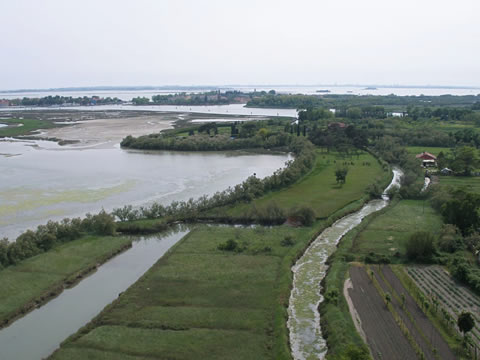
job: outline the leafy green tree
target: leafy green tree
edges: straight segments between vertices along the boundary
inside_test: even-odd
[[[242,124],[239,134],[240,137],[243,138],[253,137],[255,135],[256,127],[257,129],[257,124],[254,122],[246,122]]]
[[[148,98],[144,97],[135,97],[137,98],[133,98],[132,101],[135,105],[144,105],[149,103],[151,101]]]
[[[412,259],[429,260],[435,251],[435,239],[433,235],[429,232],[419,231],[412,234],[407,241],[406,246],[407,258]]]
[[[388,293],[385,293],[385,299],[387,308],[390,303],[392,299],[390,293],[386,292]]]
[[[308,226],[312,225],[315,220],[316,216],[314,210],[310,207],[307,206],[303,206],[299,208],[295,208],[291,210],[289,216],[298,221],[304,226]]]
[[[325,300],[329,303],[337,305],[338,301],[339,294],[338,289],[334,289],[327,291],[327,293],[325,295]]]
[[[461,234],[459,229],[454,225],[450,224],[445,224],[442,226],[442,230],[438,240],[438,245],[439,249],[443,251],[452,253],[456,251],[460,250],[464,248],[463,238]]]
[[[465,146],[457,150],[456,155],[452,163],[452,170],[463,173],[466,176],[470,176],[473,171],[479,166],[479,160],[477,156],[477,152],[475,148],[469,146]]]
[[[9,243],[7,238],[4,238],[0,240],[0,269],[9,265],[10,264],[8,256],[8,249]]]
[[[335,172],[336,180],[337,183],[345,183],[346,181],[346,177],[348,173],[348,168],[346,167],[339,167],[341,168],[337,168]]]
[[[445,223],[452,224],[459,228],[463,235],[468,235],[472,230],[477,229],[480,225],[480,217],[478,211],[480,207],[480,195],[467,192],[461,189],[456,189],[450,193],[450,199],[441,206],[441,212]]]
[[[469,312],[462,312],[458,317],[457,324],[460,330],[464,335],[465,336],[467,332],[471,331],[475,325],[475,321],[473,315]]]
[[[262,128],[258,130],[257,135],[261,137],[264,141],[268,135],[268,130],[266,128]]]
[[[352,344],[347,347],[346,353],[339,358],[342,360],[368,360],[371,358],[368,349],[364,346],[357,346]]]

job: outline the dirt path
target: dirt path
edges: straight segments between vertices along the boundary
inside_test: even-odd
[[[349,309],[349,311],[351,315],[356,329],[366,344],[367,342],[367,338],[365,333],[363,330],[361,320],[359,315],[355,308],[352,300],[350,297],[349,293],[349,289],[353,289],[353,285],[351,280],[350,278],[345,281],[343,291],[344,296],[347,302]]]

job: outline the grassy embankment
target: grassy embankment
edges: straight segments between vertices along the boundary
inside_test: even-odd
[[[286,311],[292,280],[291,267],[317,233],[347,212],[359,207],[362,202],[350,203],[356,199],[363,199],[368,182],[359,182],[353,187],[355,191],[345,185],[337,188],[333,174],[334,164],[327,165],[322,163],[323,157],[319,155],[320,160],[316,169],[304,179],[285,190],[268,196],[276,201],[275,194],[292,198],[288,204],[301,205],[312,194],[323,194],[325,201],[331,197],[331,187],[342,198],[343,191],[350,193],[350,202],[325,202],[326,210],[322,201],[315,202],[316,210],[336,214],[328,219],[318,220],[312,227],[294,228],[284,226],[269,228],[240,228],[217,226],[199,226],[172,249],[136,283],[89,324],[67,340],[58,352],[53,355],[52,359],[140,359],[155,357],[194,359],[203,358],[259,359],[263,358],[288,359],[290,354],[286,324],[287,315]],[[369,158],[371,166],[356,165],[354,175],[364,179],[373,179],[379,175],[386,184],[390,177],[373,158]],[[240,252],[218,250],[218,245],[232,239],[244,250]],[[290,235],[295,244],[289,246],[284,240]],[[309,194],[295,202],[301,192],[300,188]],[[351,182],[356,183],[351,175]]]
[[[87,274],[95,270],[98,264],[104,262],[118,253],[131,246],[131,239],[123,237],[102,237],[88,236],[59,246],[49,251],[23,261],[19,265],[10,266],[0,271],[0,319],[0,328],[6,325],[13,319],[24,314],[62,292],[65,286],[70,286],[74,284]]]
[[[384,189],[391,179],[391,172],[384,171],[378,161],[371,155],[365,152],[351,158],[343,159],[336,153],[325,153],[318,149],[316,163],[312,171],[295,183],[284,189],[269,193],[251,202],[216,208],[201,215],[199,218],[220,221],[241,222],[249,217],[249,212],[255,207],[259,209],[266,207],[269,203],[273,202],[288,212],[292,207],[305,206],[311,207],[315,211],[317,219],[325,219],[340,210],[344,212],[353,211],[359,208],[368,198],[364,190],[377,180]],[[163,230],[167,226],[164,219],[145,219],[117,224],[117,230],[121,232],[134,230],[139,233],[149,233]],[[345,184],[336,184],[335,171],[337,164],[342,165],[345,161],[350,163],[349,170]]]
[[[31,134],[35,130],[41,129],[45,129],[57,127],[61,127],[62,125],[55,124],[51,121],[45,121],[34,119],[2,119],[0,122],[9,125],[8,127],[4,127],[0,128],[0,137],[12,137]]]
[[[327,153],[317,149],[317,156],[316,163],[312,171],[295,184],[282,190],[268,194],[250,203],[246,203],[214,210],[208,214],[214,217],[222,217],[226,215],[232,218],[244,217],[253,207],[262,208],[271,202],[275,202],[278,206],[287,210],[297,206],[308,206],[314,210],[317,218],[326,218],[336,211],[351,204],[357,206],[359,200],[366,201],[365,189],[377,179],[386,186],[390,173],[385,172],[377,160],[371,155],[365,152],[361,153],[357,156],[348,157],[344,159],[340,157],[338,153]],[[345,185],[336,183],[335,171],[338,166],[342,166],[347,162],[348,172]]]

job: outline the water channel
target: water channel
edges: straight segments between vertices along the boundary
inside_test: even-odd
[[[322,336],[320,325],[320,315],[318,311],[318,306],[323,300],[320,283],[325,276],[328,267],[325,263],[329,256],[334,252],[339,241],[345,234],[359,224],[364,217],[387,206],[389,199],[386,194],[391,187],[400,185],[400,180],[403,173],[398,169],[393,169],[393,180],[386,189],[381,199],[370,201],[358,211],[342,218],[326,229],[315,239],[302,256],[292,268],[294,276],[288,311],[289,316],[288,323],[292,355],[295,360],[316,359],[323,359],[327,351],[326,343]]]
[[[121,254],[99,267],[97,271],[80,282],[77,286],[63,291],[60,295],[43,306],[31,312],[8,327],[0,331],[0,360],[38,360],[49,356],[59,345],[65,339],[87,323],[107,305],[117,298],[120,293],[124,291],[135,282],[170,248],[189,232],[188,228],[178,226],[168,232],[149,237],[141,237],[134,240],[132,248]]]

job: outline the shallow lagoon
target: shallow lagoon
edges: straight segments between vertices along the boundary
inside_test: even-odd
[[[205,194],[209,195],[240,183],[255,172],[258,177],[265,177],[282,167],[290,157],[286,155],[268,155],[229,153],[197,153],[154,151],[149,152],[120,149],[118,145],[114,148],[100,149],[85,149],[70,147],[62,147],[53,142],[43,141],[0,141],[0,237],[6,236],[13,240],[21,231],[45,223],[49,220],[59,220],[65,217],[83,216],[86,212],[97,212],[103,208],[107,211],[128,204],[140,206],[153,201],[168,204],[175,200],[187,200]]]

